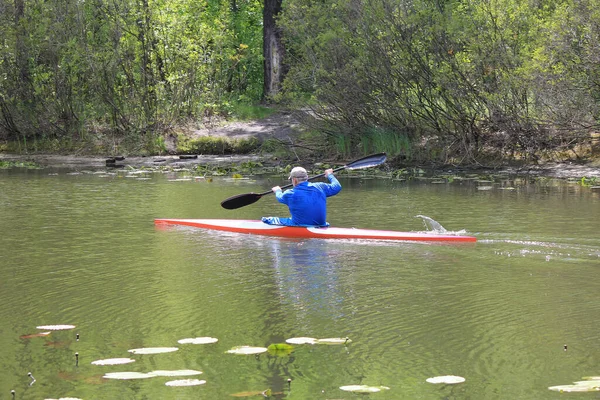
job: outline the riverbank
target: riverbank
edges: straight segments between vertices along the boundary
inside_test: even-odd
[[[165,168],[195,168],[199,166],[216,167],[228,167],[245,163],[259,163],[266,167],[286,166],[287,162],[272,155],[215,155],[179,156],[175,155],[167,156],[129,157],[120,158],[83,156],[36,154],[27,155],[9,154],[0,154],[0,163],[15,165],[19,163],[32,163],[42,168],[57,169],[81,170],[90,169],[94,170],[103,169],[128,168],[138,169]],[[589,162],[584,164],[570,163],[557,163],[516,167],[512,166],[490,167],[453,167],[449,166],[436,169],[431,173],[480,174],[531,176],[567,179],[595,178],[600,180],[600,163]],[[420,169],[427,171],[433,171],[429,168],[421,167]]]
[[[19,163],[31,163],[43,168],[82,170],[86,169],[121,168],[195,168],[199,166],[206,166],[210,168],[229,167],[246,163],[260,164],[265,167],[285,167],[289,164],[301,163],[309,169],[313,163],[322,162],[340,164],[353,160],[323,160],[301,145],[304,131],[301,126],[291,113],[277,112],[263,119],[243,122],[239,121],[215,125],[188,133],[193,138],[203,137],[230,140],[255,138],[261,143],[271,142],[280,148],[285,148],[288,155],[282,155],[282,152],[270,152],[263,144],[261,152],[257,154],[239,155],[176,154],[177,143],[167,143],[169,155],[141,156],[106,156],[42,154],[26,154],[0,153],[0,164],[11,165]],[[433,174],[497,174],[579,179],[584,178],[600,179],[600,159],[580,163],[572,162],[559,162],[520,166],[507,165],[499,166],[438,166],[434,167],[412,166],[408,169],[428,171]],[[385,166],[391,174],[391,167]]]
[[[181,156],[177,155],[161,156],[135,157],[107,157],[67,155],[32,154],[31,155],[3,154],[0,153],[0,163],[4,162],[9,163],[31,163],[43,168],[64,169],[71,169],[75,170],[88,169],[112,169],[129,167],[134,169],[160,167],[182,168],[187,167],[194,167],[199,165],[214,166],[228,166],[248,162],[261,162],[265,160],[265,156],[253,155],[234,155],[230,156],[208,155],[190,155]]]

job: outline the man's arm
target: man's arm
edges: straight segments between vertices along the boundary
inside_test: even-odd
[[[335,195],[340,192],[342,188],[341,185],[333,173],[333,169],[327,169],[325,172],[325,176],[329,181],[331,183],[323,185],[325,190],[325,193],[327,197]]]
[[[280,203],[288,205],[287,204],[287,202],[286,198],[293,192],[293,189],[289,189],[284,192],[282,190],[280,186],[276,186],[272,188],[272,190],[275,194],[276,198]]]

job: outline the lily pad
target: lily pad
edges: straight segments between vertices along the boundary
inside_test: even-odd
[[[96,365],[118,365],[131,363],[136,361],[135,360],[130,358],[113,358],[111,359],[107,359],[92,361],[91,364]]]
[[[595,381],[584,381],[576,382],[572,385],[566,385],[554,386],[548,387],[549,390],[561,392],[593,392],[600,391],[600,381]]]
[[[458,376],[454,376],[450,375],[448,376],[442,376],[432,377],[425,380],[429,383],[436,384],[444,383],[447,384],[455,384],[465,382],[465,378]]]
[[[47,400],[82,400],[78,398],[66,397],[62,397],[58,399],[44,399]]]
[[[272,344],[268,346],[268,350],[278,351],[281,350],[293,350],[294,348],[292,345],[284,343],[275,343],[277,344]]]
[[[207,337],[197,337],[195,338],[187,338],[179,340],[178,339],[178,343],[183,344],[207,344],[219,342],[217,338]]]
[[[155,354],[173,352],[178,350],[178,348],[176,347],[156,347],[154,348],[143,348],[131,349],[127,351],[134,354]]]
[[[193,370],[156,370],[158,371],[153,371],[148,373],[149,375],[154,376],[172,377],[179,376],[188,376],[199,375],[203,373],[201,371]]]
[[[54,330],[68,330],[73,329],[77,326],[71,325],[41,325],[43,326],[39,326],[35,327],[38,329],[47,330],[53,331]]]
[[[114,372],[112,373],[106,373],[103,377],[103,378],[110,379],[129,380],[134,379],[145,379],[150,378],[155,376],[146,373],[134,372]]]
[[[236,346],[226,352],[227,353],[243,355],[247,355],[258,354],[266,352],[268,349],[263,347],[241,346]]]
[[[190,379],[185,379],[183,380],[177,380],[169,381],[164,384],[167,386],[175,386],[179,387],[188,386],[194,386],[201,385],[206,383],[206,380]]]
[[[357,393],[374,393],[379,392],[383,390],[388,390],[391,388],[384,386],[379,386],[357,385],[348,385],[346,386],[341,386],[340,389],[346,391]]]
[[[588,386],[598,388],[600,391],[600,380],[586,380],[584,381],[577,381],[573,383],[580,386]]]
[[[292,344],[314,344],[316,343],[318,339],[309,337],[296,337],[294,338],[286,339],[286,342]]]
[[[316,344],[325,344],[332,345],[347,344],[352,342],[352,340],[348,338],[326,338],[322,339],[317,339],[315,343]]]
[[[268,350],[269,354],[277,356],[286,356],[291,354],[294,350],[294,346],[291,345],[286,343],[279,343],[275,344],[272,344],[268,346]]]

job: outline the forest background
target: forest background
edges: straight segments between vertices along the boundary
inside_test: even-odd
[[[205,138],[194,137],[194,132],[223,120],[259,118],[257,111],[287,110],[305,127],[295,145],[322,154],[353,155],[384,151],[400,162],[456,164],[589,160],[600,155],[599,135],[600,101],[600,0],[101,0],[0,0],[0,151],[27,153],[36,152],[150,155],[168,153],[170,140],[177,144],[175,152],[202,153],[210,147],[217,152],[273,151],[276,142],[246,140],[217,146]]]

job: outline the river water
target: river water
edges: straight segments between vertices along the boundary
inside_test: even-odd
[[[269,389],[272,398],[301,399],[341,399],[366,398],[338,388],[345,385],[386,386],[390,389],[366,397],[376,399],[517,399],[590,398],[591,393],[560,394],[547,388],[600,375],[600,309],[598,276],[600,272],[600,192],[568,181],[504,177],[484,181],[457,176],[449,179],[396,181],[387,179],[340,178],[344,189],[329,201],[329,222],[335,226],[420,231],[428,229],[420,215],[434,219],[447,230],[477,236],[477,244],[448,244],[278,239],[192,229],[155,227],[153,218],[215,218],[256,219],[266,215],[286,216],[285,208],[268,195],[253,205],[235,210],[222,210],[220,201],[235,194],[265,191],[284,180],[280,177],[240,180],[194,177],[192,172],[79,172],[13,169],[0,171],[0,398],[35,399],[74,397],[84,399],[227,399],[236,394],[255,395]],[[293,350],[253,355],[226,354],[236,345],[267,347],[293,337],[349,338],[347,345],[295,345]],[[109,372],[202,371],[202,375],[125,380],[102,378]],[[428,384],[427,378],[447,375],[464,377],[464,384]],[[128,349],[174,347],[179,350],[160,354],[132,354]],[[203,385],[184,387],[168,387],[165,382],[183,379],[205,380]],[[49,330],[36,328],[45,325],[75,325],[71,330],[51,330],[48,336],[24,337]],[[180,339],[212,336],[219,342],[208,344],[179,344]],[[136,361],[122,365],[92,365],[93,361],[125,357]]]

